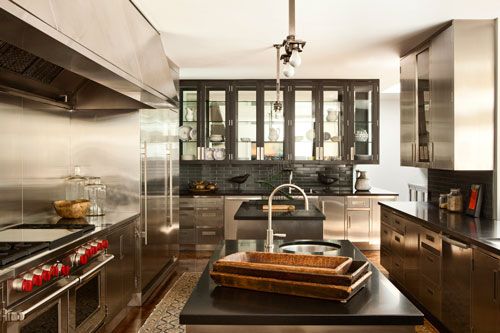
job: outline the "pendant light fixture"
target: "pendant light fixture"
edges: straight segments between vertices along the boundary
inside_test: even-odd
[[[295,0],[289,0],[289,34],[283,41],[281,44],[274,44],[274,46],[277,50],[277,73],[276,82],[277,98],[274,104],[274,109],[275,113],[281,112],[282,106],[280,99],[280,62],[283,61],[284,66],[283,71],[283,75],[288,78],[294,77],[295,69],[301,65],[302,60],[300,55],[306,42],[295,38]],[[280,49],[284,47],[284,53],[280,55]]]

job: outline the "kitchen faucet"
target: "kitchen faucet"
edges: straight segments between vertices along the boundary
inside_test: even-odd
[[[292,184],[283,184],[276,187],[271,193],[268,200],[268,225],[266,241],[265,246],[265,250],[268,252],[272,252],[274,247],[274,236],[282,237],[286,237],[286,234],[274,234],[272,227],[272,201],[275,194],[283,188],[288,187],[297,189],[301,194],[304,198],[305,204],[305,211],[309,210],[309,203],[308,198],[306,194],[303,189],[296,185]]]
[[[290,170],[289,179],[289,184],[293,184],[293,170]],[[289,187],[289,194],[293,193],[292,192],[292,187]]]

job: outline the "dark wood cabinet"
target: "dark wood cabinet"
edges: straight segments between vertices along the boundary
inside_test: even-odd
[[[285,160],[300,161],[314,161],[320,163],[336,163],[377,164],[379,159],[379,113],[378,80],[282,80],[279,99],[282,103],[282,110],[276,113],[273,107],[277,99],[274,80],[216,80],[198,81],[181,81],[181,105],[179,138],[181,142],[181,162],[186,163],[271,163]]]

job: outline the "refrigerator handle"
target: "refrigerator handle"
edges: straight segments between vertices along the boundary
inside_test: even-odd
[[[172,165],[173,167],[172,159],[172,155],[170,150],[169,149],[168,158],[168,165],[169,163],[168,169],[169,179],[168,177],[169,187],[169,194],[168,192],[169,200],[169,221],[168,226],[171,227],[173,222],[173,174]]]
[[[148,195],[147,174],[148,174],[147,169],[147,142],[144,142],[144,155],[143,153],[144,161],[143,165],[144,167],[143,175],[144,203],[143,207],[144,209],[144,213],[143,211],[144,219],[144,231],[141,233],[144,238],[144,244],[147,245],[148,241],[148,228],[147,230],[148,224]]]

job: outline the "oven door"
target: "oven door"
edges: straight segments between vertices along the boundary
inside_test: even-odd
[[[70,289],[69,302],[69,320],[70,330],[79,333],[88,333],[96,331],[104,322],[106,316],[105,295],[106,278],[105,269],[106,264],[114,258],[112,255],[102,255],[88,266],[84,268],[79,276],[80,283],[74,288]]]
[[[62,279],[46,290],[39,294],[37,294],[20,304],[6,310],[4,317],[4,328],[6,333],[36,333],[40,332],[61,333],[69,332],[69,325],[68,310],[70,289],[76,286],[79,282],[78,278],[71,277],[66,279]]]

